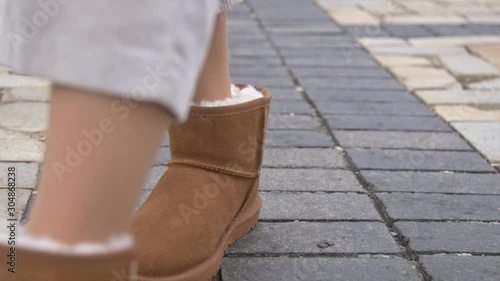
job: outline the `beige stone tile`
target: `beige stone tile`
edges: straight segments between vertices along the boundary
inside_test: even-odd
[[[463,17],[451,15],[399,15],[395,16],[389,16],[384,19],[385,23],[392,24],[402,24],[419,25],[442,24],[465,24],[466,20]]]
[[[4,88],[27,87],[46,87],[50,85],[50,81],[39,78],[27,76],[17,75],[0,75],[0,88]]]
[[[453,46],[478,45],[478,44],[482,45],[486,43],[500,43],[500,36],[487,36],[478,35],[474,36],[457,36],[437,37],[433,37],[413,38],[409,40],[410,45],[414,46],[423,47],[436,47],[438,46],[442,48],[448,46],[448,47]]]
[[[416,56],[431,56],[451,54],[465,54],[467,53],[465,49],[461,47],[455,46],[444,46],[446,47],[436,46],[429,47],[423,46],[416,47],[410,46],[377,46],[375,47],[370,47],[369,49],[371,53],[379,55],[393,55]]]
[[[20,220],[23,214],[29,200],[32,191],[25,189],[20,189],[16,191],[16,196],[15,200],[16,202],[15,219]],[[0,189],[0,206],[7,206],[8,202],[8,196],[7,196],[9,191],[6,189]],[[2,221],[3,225],[6,225],[6,220],[10,218],[7,211],[6,207],[0,209],[0,221]]]
[[[495,79],[491,79],[478,82],[471,83],[467,85],[469,88],[474,89],[488,90],[490,91],[496,89],[500,89],[500,78],[493,78]]]
[[[499,24],[500,22],[500,15],[492,15],[494,14],[486,15],[480,15],[474,14],[476,15],[467,15],[467,18],[468,22],[478,24]]]
[[[430,78],[443,78],[454,77],[444,69],[434,67],[412,66],[396,66],[388,69],[395,75],[401,78],[423,77]]]
[[[331,0],[317,0],[318,4],[322,7],[327,10],[333,10],[341,8],[356,8],[358,4],[357,3],[356,1],[351,1]]]
[[[492,108],[486,108],[477,106],[461,105],[440,105],[433,107],[435,111],[446,120],[450,122],[455,121],[500,121],[500,107]]]
[[[444,4],[451,5],[477,5],[477,1],[473,0],[437,0],[440,2]]]
[[[458,55],[441,55],[440,59],[443,65],[451,72],[455,75],[460,77],[467,76],[492,76],[500,74],[499,70],[494,66],[480,58],[469,54],[462,54]]]
[[[0,139],[0,161],[5,162],[5,161],[24,162],[38,162],[42,161],[43,157],[44,148],[44,144],[38,141],[31,139]]]
[[[423,57],[411,56],[386,55],[385,55],[379,55],[375,56],[376,60],[379,61],[382,65],[387,66],[393,67],[396,66],[431,66],[432,62],[427,58]]]
[[[406,87],[410,91],[420,90],[433,89],[452,89],[456,90],[458,89],[462,89],[462,87],[458,81],[454,77],[450,76],[451,77],[434,77],[436,78],[430,77],[415,77],[403,79],[402,82]]]
[[[358,38],[357,41],[359,44],[367,48],[382,47],[407,47],[409,46],[406,40],[398,38],[390,37],[385,37],[373,38],[369,37],[367,38]]]
[[[441,90],[437,91],[436,90],[432,91],[416,91],[415,94],[419,97],[426,103],[430,105],[456,104],[473,105],[500,105],[500,90],[496,91],[467,90],[454,91],[450,90]]]
[[[474,7],[474,5],[453,5],[449,7],[450,10],[456,13],[458,13],[464,15],[476,15],[485,14],[487,15],[492,13],[492,12],[491,8],[483,6],[477,6],[477,3]]]
[[[473,45],[468,47],[469,50],[473,53],[483,58],[496,65],[500,65],[500,44],[487,44],[485,45]]]
[[[452,75],[445,70],[433,67],[413,66],[399,66],[388,68],[406,87],[410,91],[426,89],[460,89],[462,88],[460,84]]]
[[[410,10],[418,14],[425,15],[442,15],[451,14],[451,10],[446,7],[435,1],[423,0],[415,0],[411,1],[407,1],[403,2],[404,7],[405,6]]]
[[[452,126],[456,128],[469,142],[492,162],[500,163],[500,122],[459,122],[455,123],[452,123]]]
[[[400,3],[393,1],[386,1],[385,3],[381,3],[376,1],[367,0],[369,1],[358,2],[360,6],[364,9],[369,11],[374,14],[381,16],[398,15],[404,15],[411,14],[411,11],[406,7]]]
[[[48,114],[49,105],[45,103],[25,102],[16,103],[0,104],[0,127],[10,130],[24,132],[40,132],[46,130]]]
[[[11,131],[0,128],[0,139],[29,139],[30,137],[28,133],[24,133]]]
[[[0,65],[0,75],[5,75],[9,74],[10,71],[8,67]]]
[[[11,88],[5,89],[4,94],[2,98],[2,102],[10,102],[25,101],[46,102],[50,100],[51,89],[50,85],[46,87],[41,87],[19,88]]]
[[[340,24],[345,25],[379,25],[379,20],[373,15],[365,11],[358,9],[340,9],[330,12],[329,14],[334,20]]]

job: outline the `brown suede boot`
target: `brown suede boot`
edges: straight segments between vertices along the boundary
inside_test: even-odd
[[[260,209],[262,204],[258,191],[259,176],[262,163],[266,124],[271,98],[269,90],[258,88],[264,97],[236,105],[216,107],[193,107],[188,122],[170,129],[170,147],[172,160],[168,162],[169,169],[163,176],[150,196],[138,211],[133,220],[132,228],[137,245],[139,260],[139,280],[174,281],[207,281],[218,272],[226,248],[253,228],[257,223]]]
[[[119,251],[107,254],[63,254],[37,250],[30,250],[21,248],[16,246],[15,259],[9,246],[0,245],[0,280],[5,281],[103,281],[133,281],[137,280],[137,262],[134,261],[135,255],[134,251],[131,249]]]

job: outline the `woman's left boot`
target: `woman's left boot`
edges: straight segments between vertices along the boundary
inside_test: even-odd
[[[194,106],[186,123],[171,128],[169,132],[170,141],[171,159],[168,164],[169,168],[163,176],[150,196],[138,211],[133,220],[132,227],[137,246],[139,261],[139,280],[160,281],[209,281],[218,271],[225,251],[230,244],[248,232],[257,224],[261,204],[261,199],[258,193],[259,176],[262,163],[266,125],[271,98],[270,92],[265,89],[257,89],[262,93],[262,97],[246,102],[228,106],[208,107]],[[246,86],[238,85],[244,92]]]
[[[131,243],[126,247],[116,246],[122,242],[113,245],[109,244],[96,245],[82,244],[78,246],[59,248],[54,249],[55,242],[44,239],[37,241],[32,240],[29,246],[20,239],[8,239],[17,242],[8,244],[7,239],[0,241],[0,281],[136,281],[137,271],[137,263],[135,259],[135,252]],[[132,241],[131,237],[126,241]]]

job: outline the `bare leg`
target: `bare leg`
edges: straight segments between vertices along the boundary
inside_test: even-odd
[[[111,236],[128,232],[129,222],[143,184],[158,147],[171,120],[169,115],[157,105],[127,101],[81,90],[62,87],[55,87],[52,100],[47,148],[39,185],[39,192],[26,231],[33,236],[46,236],[67,243],[82,241],[103,241]]]
[[[231,97],[230,86],[229,58],[227,28],[227,16],[225,12],[219,14],[217,17],[211,45],[201,74],[198,81],[194,102],[206,101],[221,100]]]

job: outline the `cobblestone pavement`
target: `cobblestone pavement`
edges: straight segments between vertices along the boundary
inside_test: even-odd
[[[493,166],[500,164],[500,0],[495,0],[285,0],[251,0],[230,13],[230,36],[232,80],[269,87],[274,93],[260,193],[265,201],[259,226],[229,249],[218,279],[223,281],[298,280],[412,281],[417,280],[500,280],[500,176]],[[14,165],[18,168],[18,206],[29,206],[36,196],[36,183],[44,145],[49,83],[40,79],[12,75],[0,67],[0,86],[3,90],[0,108],[0,173],[6,175],[6,167]],[[145,197],[165,170],[168,157],[168,141],[164,142],[143,193]],[[0,176],[0,206],[6,206],[5,176]],[[24,220],[28,216],[29,209],[18,214]],[[6,216],[2,208],[0,216],[3,220]]]

